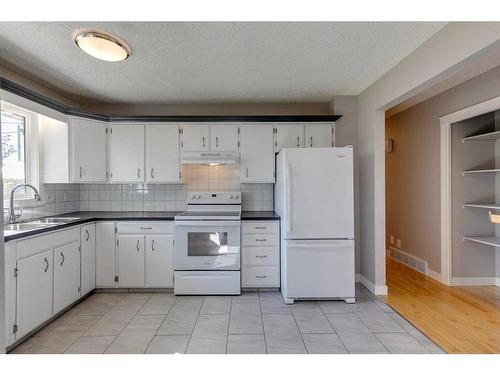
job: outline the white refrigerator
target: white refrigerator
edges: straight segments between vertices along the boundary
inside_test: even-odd
[[[297,299],[342,299],[349,303],[355,303],[354,219],[353,148],[302,148],[284,149],[278,154],[276,162],[275,206],[276,212],[281,216],[281,292],[286,303],[293,303]]]

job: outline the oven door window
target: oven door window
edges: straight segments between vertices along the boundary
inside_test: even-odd
[[[188,256],[216,256],[223,255],[228,253],[228,232],[188,232]]]

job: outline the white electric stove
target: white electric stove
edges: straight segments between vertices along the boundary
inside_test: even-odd
[[[174,251],[174,293],[178,295],[236,295],[241,293],[240,274],[241,192],[188,192],[187,211],[176,216],[174,223],[175,234]]]

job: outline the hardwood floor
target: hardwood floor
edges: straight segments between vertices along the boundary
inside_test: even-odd
[[[387,262],[387,272],[388,294],[384,299],[390,306],[449,353],[500,353],[500,288],[493,286],[469,287],[448,287],[389,258]]]

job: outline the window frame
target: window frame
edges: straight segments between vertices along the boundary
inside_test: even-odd
[[[34,112],[21,107],[6,101],[0,101],[0,110],[18,114],[26,119],[25,126],[25,146],[25,182],[34,186],[38,189],[39,193],[42,194],[42,186],[40,178],[41,174],[40,171],[40,149],[38,140],[39,138],[38,114]],[[43,203],[36,200],[32,189],[26,189],[26,193],[19,191],[16,192],[14,199],[17,207],[30,207],[43,205]],[[10,204],[10,196],[3,196],[4,207],[8,208]]]

